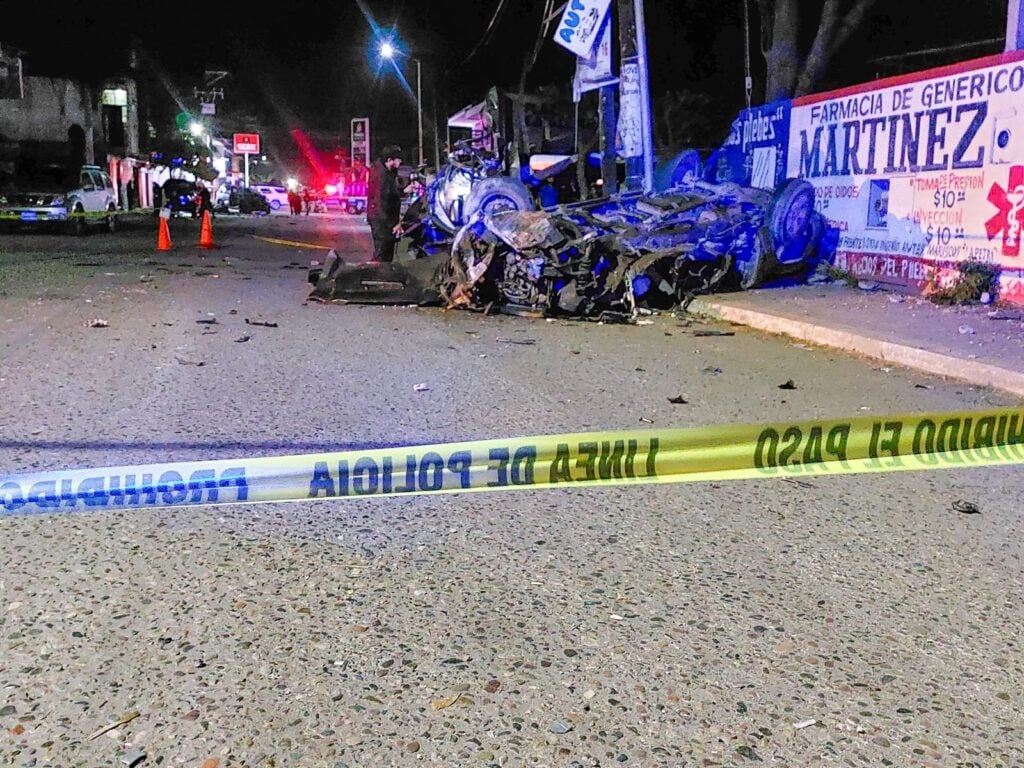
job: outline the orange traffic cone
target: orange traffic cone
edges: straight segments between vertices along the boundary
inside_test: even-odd
[[[157,247],[157,251],[167,251],[172,250],[172,242],[170,236],[168,221],[168,217],[164,216],[162,210],[159,219],[159,227]]]
[[[209,210],[205,210],[203,214],[199,244],[199,247],[208,249],[212,248],[216,248],[213,238],[211,216]]]

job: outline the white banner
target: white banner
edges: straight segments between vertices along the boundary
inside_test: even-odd
[[[598,42],[592,54],[585,58],[577,58],[576,72],[573,83],[573,90],[574,102],[579,102],[583,93],[617,83],[618,79],[612,75],[612,55],[611,14],[609,11],[601,28]]]
[[[623,61],[619,80],[620,92],[620,107],[617,148],[620,156],[627,158],[643,156],[642,123],[642,111],[639,76],[639,64],[634,58]]]
[[[578,56],[584,58],[588,57],[595,48],[602,29],[602,23],[608,14],[611,0],[569,0],[555,33],[554,40]]]

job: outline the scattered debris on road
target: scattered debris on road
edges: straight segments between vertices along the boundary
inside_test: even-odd
[[[676,396],[674,397],[668,397],[668,403],[682,405],[688,404],[688,401],[682,396]]]
[[[109,323],[107,320],[100,318],[95,318],[89,320],[85,322],[86,327],[93,328],[105,328],[109,327]]]
[[[778,388],[782,390],[796,390],[797,387],[792,379],[788,379],[785,383],[778,385]]]
[[[502,343],[521,345],[532,346],[536,344],[536,339],[523,339],[519,340],[508,338],[497,338],[495,342]]]
[[[132,721],[140,716],[140,712],[136,711],[132,711],[127,713],[118,720],[101,728],[89,736],[87,740],[92,741],[96,739],[100,736]]]
[[[245,322],[247,325],[264,327],[271,328],[279,328],[278,323],[272,322],[253,320],[246,318]]]
[[[416,392],[423,392],[430,391],[430,387],[424,383],[421,383],[414,385],[413,390]]]
[[[962,500],[958,500],[953,503],[953,509],[959,513],[972,515],[981,513],[980,508],[975,504],[969,501]]]
[[[252,337],[247,333],[243,333],[240,337],[234,340],[237,343],[244,343],[249,341]]]

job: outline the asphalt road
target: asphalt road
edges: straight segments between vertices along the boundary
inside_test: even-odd
[[[565,490],[28,517],[0,518],[0,764],[16,766],[115,766],[146,755],[140,765],[227,766],[675,766],[783,765],[1023,766],[1020,626],[1023,618],[1019,469],[966,469],[824,479]],[[645,426],[688,426],[1011,405],[1008,397],[746,332],[707,338],[669,314],[637,327],[542,321],[405,307],[360,307],[307,303],[306,264],[317,249],[267,243],[254,235],[334,247],[353,258],[369,253],[368,231],[352,217],[214,219],[216,251],[199,251],[197,222],[172,221],[173,253],[156,253],[156,220],[139,218],[124,231],[82,238],[27,234],[0,236],[0,474],[175,460],[277,455],[342,448]],[[960,498],[979,505],[979,516],[952,510]],[[100,728],[137,713],[130,721],[90,741]]]

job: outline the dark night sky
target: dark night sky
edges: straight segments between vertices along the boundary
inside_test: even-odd
[[[370,28],[356,0],[277,0],[270,11],[245,11],[242,3],[179,4],[100,0],[55,0],[38,19],[6,17],[0,30],[0,42],[26,49],[26,73],[87,77],[125,70],[130,36],[137,35],[145,49],[189,96],[206,68],[226,68],[224,115],[235,109],[258,115],[265,126],[297,127],[323,134],[345,135],[351,117],[367,113],[374,118],[378,137],[390,132],[407,143],[415,129],[415,101],[401,89],[393,72],[376,73],[370,60]],[[489,84],[516,81],[524,52],[534,44],[544,4],[541,0],[506,0],[506,9],[487,45],[466,64],[464,60],[482,36],[500,0],[364,0],[381,27],[396,26],[404,41],[427,59],[424,71],[425,101],[432,83],[438,83],[442,115],[482,98]],[[743,0],[646,0],[653,94],[689,89],[714,96],[718,109],[711,131],[722,132],[743,99]],[[868,21],[837,57],[827,85],[837,86],[889,73],[866,59],[910,50],[1002,36],[1006,0],[877,0]],[[549,32],[532,80],[568,84],[572,70],[572,56],[550,40]],[[755,0],[750,0],[755,81],[764,83]],[[999,50],[997,46],[969,51],[955,58],[967,58]],[[415,87],[415,67],[406,65],[406,76]],[[820,8],[822,0],[803,0],[807,6]]]

